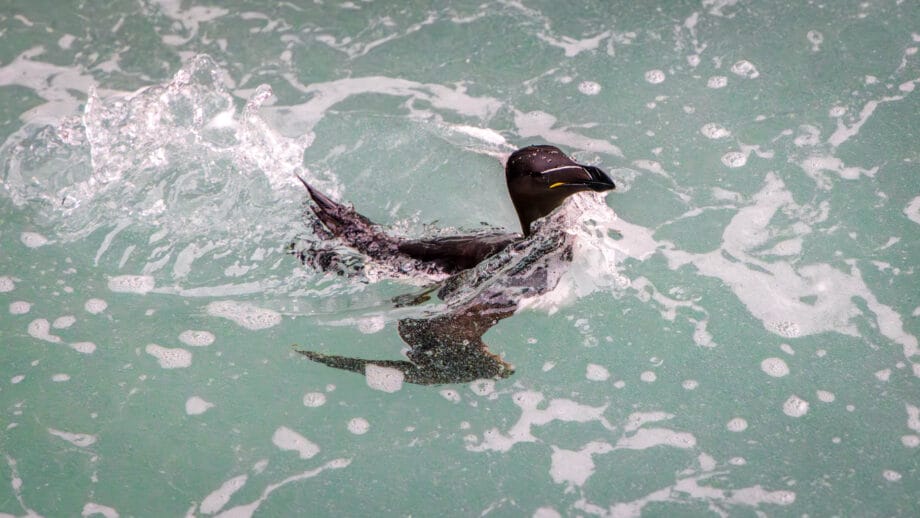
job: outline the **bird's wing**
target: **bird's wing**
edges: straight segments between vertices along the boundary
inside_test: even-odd
[[[453,236],[414,240],[402,240],[397,244],[397,248],[400,253],[421,261],[437,263],[446,273],[452,273],[475,266],[488,257],[521,239],[521,235],[509,233],[490,233],[462,236]]]
[[[410,240],[389,235],[382,231],[378,225],[348,206],[335,202],[320,192],[303,179],[298,177],[308,191],[313,203],[312,210],[330,233],[367,256],[380,260],[392,259],[396,254],[426,263],[435,265],[445,273],[451,274],[476,265],[484,259],[520,239],[518,234],[492,232],[465,236],[454,236],[415,240]]]

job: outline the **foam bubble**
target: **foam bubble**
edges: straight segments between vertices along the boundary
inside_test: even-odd
[[[281,323],[281,315],[275,311],[258,307],[248,303],[243,303],[232,301],[219,301],[208,304],[205,311],[210,315],[228,319],[243,327],[253,330],[259,330],[269,328],[277,325]]]
[[[731,70],[736,75],[750,79],[753,79],[759,77],[759,72],[753,64],[746,60],[740,60],[732,65]]]
[[[644,76],[646,81],[652,84],[659,84],[663,82],[666,77],[664,72],[658,69],[654,69],[645,72]]]
[[[10,302],[9,310],[10,314],[16,315],[20,315],[28,313],[30,311],[32,304],[28,302],[22,301],[16,301],[11,303]]]
[[[718,124],[714,123],[708,123],[703,125],[700,129],[700,133],[708,138],[713,139],[719,139],[726,138],[731,136],[731,132],[725,128]]]
[[[696,389],[699,385],[698,381],[690,379],[683,381],[682,386],[685,390],[691,391]]]
[[[385,326],[386,321],[384,317],[380,315],[377,315],[370,317],[357,320],[357,327],[360,332],[364,334],[372,334],[381,331]]]
[[[586,95],[597,95],[601,91],[601,87],[598,83],[591,81],[582,81],[578,86],[578,90],[582,93]]]
[[[901,437],[902,444],[906,447],[913,448],[917,448],[920,444],[920,436],[914,435],[905,435]]]
[[[913,198],[905,208],[903,212],[908,218],[915,223],[920,224],[920,196],[916,196],[918,197]],[[4,291],[2,288],[2,278],[0,278],[0,291]]]
[[[366,364],[365,371],[366,383],[372,389],[390,393],[398,391],[402,388],[404,377],[404,373],[398,369],[380,366],[373,364]]]
[[[640,380],[647,383],[651,383],[657,380],[657,375],[652,371],[645,371],[640,374]]]
[[[189,330],[185,330],[179,336],[179,340],[187,345],[192,346],[199,347],[211,345],[215,340],[215,336],[211,333],[207,331]]]
[[[707,83],[707,87],[713,89],[717,89],[724,88],[727,84],[727,76],[713,76],[708,79]]]
[[[321,451],[319,447],[308,439],[287,427],[281,426],[273,433],[272,441],[277,447],[283,450],[296,451],[302,459],[308,459],[313,457]]]
[[[68,328],[73,325],[76,321],[75,317],[71,315],[68,315],[57,318],[52,324],[52,327],[59,329],[63,329]]]
[[[185,402],[185,410],[188,415],[198,415],[202,414],[216,405],[197,396],[192,396]]]
[[[790,371],[785,361],[780,358],[767,358],[761,362],[761,370],[772,377],[782,377],[788,375]]]
[[[71,348],[76,351],[83,354],[89,354],[93,353],[96,349],[96,345],[91,342],[78,342],[70,344]]]
[[[25,379],[25,375],[16,375],[11,378],[10,383],[13,384],[18,384],[24,380]]]
[[[55,382],[65,382],[69,380],[70,380],[70,376],[68,374],[62,373],[57,373],[59,374],[54,374],[51,379]]]
[[[816,393],[817,396],[820,401],[826,403],[830,403],[835,400],[835,396],[832,392],[821,390],[817,390]]]
[[[134,275],[124,275],[120,276],[111,277],[108,282],[108,289],[114,292],[126,293],[145,294],[153,290],[155,286],[155,282],[152,276]]]
[[[882,474],[885,479],[891,482],[896,482],[901,480],[902,476],[900,473],[893,470],[884,470]]]
[[[107,304],[105,300],[93,298],[86,301],[84,305],[84,309],[88,312],[92,314],[99,314],[107,308]]]
[[[461,397],[459,393],[455,390],[451,389],[443,389],[438,393],[447,400],[457,404],[461,401]]]
[[[746,165],[747,160],[748,156],[747,153],[737,151],[733,151],[725,154],[721,157],[721,162],[726,166],[732,168],[737,168]]]
[[[748,424],[746,420],[740,417],[735,417],[726,424],[726,428],[730,431],[735,432],[742,432],[748,428]]]
[[[312,392],[304,395],[303,398],[303,405],[307,407],[320,407],[326,403],[326,397],[324,394],[317,392]]]
[[[480,379],[482,380],[477,380],[470,383],[470,389],[476,394],[480,396],[487,396],[493,394],[495,391],[495,381],[490,379]]]
[[[809,403],[795,395],[791,395],[783,404],[783,412],[790,417],[800,417],[806,414],[809,408]]]
[[[229,502],[233,494],[243,487],[247,480],[247,475],[240,475],[226,481],[216,490],[206,496],[202,501],[198,510],[203,514],[210,515],[218,512]]]
[[[7,276],[0,276],[0,293],[13,291],[15,288],[15,283],[11,277]]]
[[[22,232],[20,236],[21,242],[26,246],[30,248],[37,248],[45,245],[49,243],[49,240],[40,234],[32,232]]]
[[[191,366],[192,356],[190,352],[180,348],[170,348],[164,347],[154,344],[148,344],[145,349],[146,353],[156,358],[160,366],[165,369],[184,368]]]
[[[809,30],[806,34],[807,40],[812,44],[811,48],[812,52],[816,52],[820,51],[820,47],[824,39],[822,33],[816,30]]]
[[[47,430],[50,434],[60,438],[78,447],[87,447],[95,443],[97,439],[97,436],[89,434],[79,433],[74,433],[48,428]]]
[[[29,325],[27,331],[30,336],[42,340],[54,343],[61,343],[61,338],[55,335],[51,335],[50,332],[51,325],[47,319],[35,319]]]
[[[350,432],[356,435],[362,435],[368,432],[369,428],[369,422],[363,418],[357,417],[349,420],[347,427]]]
[[[605,367],[595,364],[588,364],[586,368],[586,378],[593,381],[603,381],[607,380],[610,376],[609,371]]]

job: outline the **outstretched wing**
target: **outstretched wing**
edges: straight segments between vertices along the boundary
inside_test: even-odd
[[[520,235],[508,233],[488,233],[465,236],[455,236],[416,240],[408,240],[389,235],[383,232],[379,226],[350,207],[336,202],[327,197],[298,176],[305,187],[314,203],[311,208],[317,217],[331,234],[365,255],[378,260],[391,259],[398,255],[433,265],[443,272],[451,274],[476,265],[484,259],[520,239]]]

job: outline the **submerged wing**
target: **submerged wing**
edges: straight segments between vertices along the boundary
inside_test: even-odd
[[[521,235],[508,233],[491,233],[467,236],[453,236],[419,240],[405,240],[398,243],[397,247],[400,252],[417,260],[437,263],[446,273],[452,273],[475,266],[488,257],[521,239]]]
[[[427,319],[403,319],[398,322],[399,334],[410,347],[408,354],[409,361],[401,360],[374,360],[328,355],[311,351],[298,350],[299,353],[314,361],[331,367],[364,374],[368,365],[397,369],[403,373],[405,382],[417,384],[437,384],[470,382],[478,379],[505,378],[514,373],[513,367],[491,352],[482,340],[482,335],[500,320],[512,315],[517,304],[510,301],[497,304],[475,305]]]

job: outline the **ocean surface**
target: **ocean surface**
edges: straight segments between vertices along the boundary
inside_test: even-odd
[[[920,7],[912,0],[807,2],[724,0],[638,2],[464,1],[145,1],[57,2],[34,0],[0,5],[0,516],[860,516],[919,516],[920,504]],[[393,275],[352,252],[353,275],[323,274],[290,254],[291,243],[318,243],[300,176],[398,234],[412,237],[496,227],[520,231],[504,185],[503,159],[517,147],[545,142],[609,173],[619,188],[606,196],[578,195],[565,205],[578,246],[555,291],[522,302],[520,310],[485,333],[484,341],[516,369],[508,379],[420,387],[370,369],[367,376],[325,367],[297,354],[292,345],[324,353],[384,360],[402,359],[397,320],[422,309],[394,308],[392,298],[426,289],[432,279]]]

